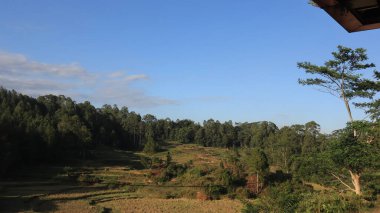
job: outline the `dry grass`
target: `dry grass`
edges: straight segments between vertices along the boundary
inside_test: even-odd
[[[52,211],[57,212],[82,212],[86,213],[101,212],[104,208],[108,209],[112,209],[113,212],[143,212],[147,213],[166,212],[185,212],[195,212],[199,213],[206,212],[240,212],[243,206],[242,203],[236,200],[222,200],[204,201],[193,199],[187,199],[183,198],[179,199],[138,198],[135,193],[126,193],[122,190],[100,190],[98,191],[81,193],[77,192],[55,194],[44,196],[30,202],[30,208],[24,207],[17,210],[17,208],[13,211],[28,212],[32,212],[37,211],[48,212]]]
[[[332,190],[332,189],[316,183],[306,182],[303,183],[307,185],[308,185],[312,187],[313,187],[313,189],[317,191],[321,191]]]
[[[137,212],[153,213],[164,212],[171,213],[169,212],[177,213],[179,212],[184,213],[188,212],[195,213],[193,212],[201,213],[205,212],[209,213],[213,212],[217,213],[226,212],[231,213],[236,212],[240,212],[243,206],[239,201],[227,200],[205,201],[196,200],[192,199],[147,199],[142,199],[117,200],[101,204],[104,206],[120,212],[132,212],[139,213]]]
[[[191,160],[195,166],[200,165],[218,166],[221,160],[228,153],[228,149],[223,148],[207,147],[203,147],[198,145],[192,144],[184,144],[170,143],[168,150],[160,153],[153,155],[162,159],[166,158],[167,151],[170,151],[172,155],[172,161],[183,164]]]

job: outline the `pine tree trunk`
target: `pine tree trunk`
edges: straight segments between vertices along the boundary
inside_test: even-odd
[[[352,115],[352,114],[349,103],[343,91],[342,93],[343,101],[344,101],[346,109],[348,113],[349,117],[351,123],[354,121]],[[355,129],[354,130],[354,137],[358,136],[357,135],[357,133]]]
[[[350,171],[352,182],[353,184],[355,189],[355,193],[358,195],[361,195],[362,194],[361,190],[360,179],[360,175],[356,173],[355,173],[350,170],[349,173]]]

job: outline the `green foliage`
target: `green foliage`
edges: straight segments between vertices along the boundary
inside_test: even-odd
[[[376,66],[372,63],[367,63],[368,58],[366,54],[366,50],[362,48],[353,49],[342,46],[338,46],[338,51],[332,53],[334,59],[325,62],[324,66],[320,66],[314,65],[309,62],[304,62],[298,63],[298,67],[305,70],[306,73],[319,76],[316,78],[310,78],[303,80],[299,79],[299,83],[303,85],[314,85],[319,86],[326,91],[338,97],[347,98],[348,100],[357,97],[372,97],[373,93],[360,90],[357,90],[357,86],[362,80],[362,74],[356,72],[361,70],[365,70]]]
[[[362,179],[365,187],[365,196],[367,196],[368,200],[373,200],[375,199],[377,194],[380,194],[380,172],[377,171],[379,170],[373,170],[370,172],[368,172],[362,175]]]
[[[188,173],[193,177],[198,178],[206,175],[207,173],[208,172],[203,169],[198,167],[195,167],[190,169],[189,168]]]
[[[247,165],[248,169],[249,172],[254,173],[258,173],[262,176],[265,176],[269,171],[269,165],[268,160],[265,153],[260,149],[257,148],[246,150],[246,154],[245,161]]]
[[[206,186],[205,191],[206,195],[210,198],[214,200],[216,200],[220,199],[220,196],[227,193],[226,187],[215,185],[210,184]]]
[[[152,164],[151,168],[159,168],[163,167],[164,163],[165,162],[161,159],[157,157],[152,157],[151,160]]]
[[[228,187],[232,185],[233,183],[234,177],[233,179],[232,172],[230,171],[225,169],[221,171],[218,178],[220,183],[225,186]]]
[[[186,165],[182,164],[170,163],[170,164],[160,169],[160,171],[159,175],[155,177],[157,183],[158,182],[166,182],[171,180],[172,179],[182,175],[186,172],[188,168]]]
[[[87,203],[91,206],[96,205],[96,201],[92,200],[91,200]]]
[[[152,137],[149,137],[147,143],[145,144],[143,152],[144,151],[146,153],[151,154],[156,153],[159,149],[159,148],[158,144],[154,141]]]
[[[78,182],[85,184],[90,184],[90,185],[102,182],[99,178],[93,175],[83,174],[81,174],[77,179]]]
[[[327,61],[323,66],[319,66],[312,64],[309,62],[304,62],[298,63],[298,68],[304,69],[306,73],[317,76],[318,77],[298,80],[301,85],[310,85],[319,87],[321,91],[329,93],[343,100],[346,109],[349,116],[349,119],[352,123],[354,120],[351,112],[350,101],[355,98],[364,98],[371,99],[374,97],[376,89],[367,86],[376,84],[367,79],[363,78],[363,74],[359,72],[375,67],[375,64],[367,62],[368,58],[365,49],[361,48],[353,49],[342,46],[338,46],[338,51],[332,53],[333,59]],[[363,106],[369,106],[372,108],[371,104],[364,104]]]
[[[302,141],[302,132],[300,132],[301,129],[297,127],[291,126],[293,127],[288,127],[284,126],[286,127],[281,128],[277,135],[276,152],[275,151],[276,156],[275,156],[277,164],[285,171],[288,173],[290,171],[290,167],[294,158],[294,156],[300,155],[301,151]]]
[[[283,213],[290,212],[295,212],[297,208],[299,202],[301,201],[302,197],[300,193],[294,187],[294,183],[288,182],[286,182],[281,184],[274,186],[268,188],[266,194],[260,198],[260,206],[261,210],[264,210],[264,212],[285,212]]]
[[[331,176],[330,172],[333,171],[334,167],[333,163],[328,152],[322,152],[298,157],[293,161],[292,168],[292,173],[296,179],[301,179],[307,181],[311,181],[319,183],[323,183],[331,180]]]
[[[366,113],[369,115],[372,120],[379,122],[380,120],[380,99],[378,96],[377,99],[373,99],[369,101],[361,103],[355,103],[356,106],[366,109]],[[357,85],[358,89],[367,92],[377,94],[380,92],[380,72],[376,71],[374,71],[374,80],[368,80],[368,79],[361,82]]]
[[[251,197],[251,193],[244,187],[240,187],[236,188],[234,195],[237,197],[235,198],[242,199],[247,199]]]
[[[340,213],[347,212],[360,212],[363,205],[362,201],[356,197],[348,196],[349,195],[340,194],[333,192],[314,192],[308,193],[303,194],[303,199],[299,203],[297,208],[297,212],[318,212],[329,213],[342,212]]]
[[[172,163],[172,159],[171,154],[170,152],[167,152],[166,159],[166,166],[168,166]]]
[[[336,165],[341,166],[354,172],[360,174],[366,170],[366,169],[371,168],[375,165],[375,163],[379,156],[379,154],[374,146],[370,144],[366,143],[362,143],[358,141],[358,137],[354,137],[351,131],[345,133],[334,143],[331,146],[330,153],[331,151],[331,157],[333,161]]]
[[[140,157],[140,161],[144,168],[148,169],[152,168],[152,159],[148,157],[142,156]]]
[[[244,204],[244,208],[240,211],[243,213],[260,213],[261,211],[260,212],[260,207],[257,206],[252,204],[253,203],[245,202]]]

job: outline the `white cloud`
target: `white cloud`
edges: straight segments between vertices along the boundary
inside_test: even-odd
[[[108,75],[108,77],[113,78],[119,78],[124,76],[125,75],[124,72],[120,71],[116,71],[118,72],[113,72]]]
[[[79,101],[89,100],[98,104],[116,104],[120,106],[137,107],[152,107],[161,105],[176,104],[176,101],[148,95],[144,90],[133,87],[133,83],[137,81],[150,79],[146,74],[127,75],[124,71],[119,71],[106,74],[102,74],[90,72],[78,64],[53,64],[43,63],[32,60],[21,54],[16,54],[4,52],[0,52],[0,86],[34,96],[50,94],[60,94],[70,96]]]
[[[127,81],[144,80],[145,80],[149,79],[147,75],[141,74],[139,75],[134,75],[126,76],[125,79]]]
[[[3,52],[0,52],[0,73],[17,74],[29,74],[36,73],[53,75],[66,76],[71,76],[82,77],[89,76],[85,69],[74,63],[72,64],[62,64],[58,65],[43,63],[31,60],[20,54],[15,54]]]

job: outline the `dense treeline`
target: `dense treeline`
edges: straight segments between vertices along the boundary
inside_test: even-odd
[[[3,175],[11,166],[48,162],[55,162],[74,157],[81,158],[86,158],[89,150],[100,144],[121,149],[144,149],[148,152],[155,152],[165,140],[174,140],[184,143],[196,143],[204,146],[227,147],[231,148],[244,147],[254,147],[266,150],[271,164],[276,164],[284,168],[289,169],[293,155],[300,155],[320,149],[325,141],[325,136],[319,133],[319,125],[313,121],[303,125],[295,125],[279,129],[275,124],[270,122],[240,123],[234,125],[231,121],[222,123],[211,119],[206,121],[201,125],[190,120],[181,120],[173,121],[169,119],[158,119],[154,116],[149,114],[144,116],[129,111],[126,106],[120,109],[116,106],[105,105],[98,109],[88,102],[77,103],[68,97],[49,95],[34,98],[1,88],[0,93],[0,142],[1,170]]]

